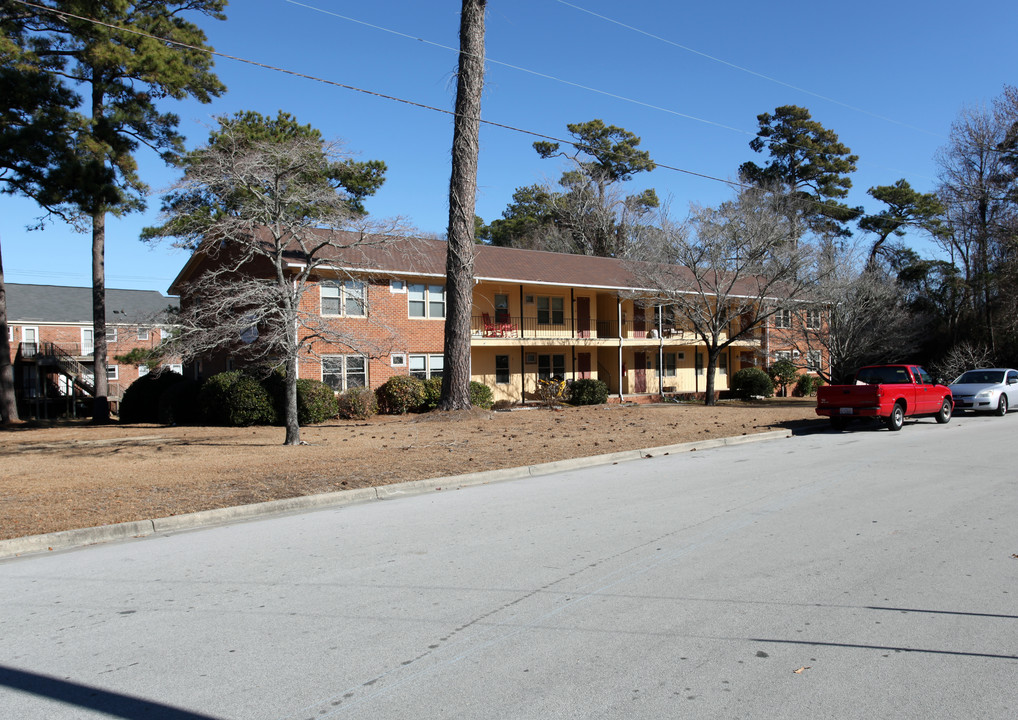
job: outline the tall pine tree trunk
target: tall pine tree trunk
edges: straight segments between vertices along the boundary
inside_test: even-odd
[[[440,410],[470,409],[470,332],[473,286],[475,211],[481,99],[484,70],[484,16],[487,0],[463,0],[460,33],[460,52],[452,152],[452,169],[450,185],[446,296],[447,306],[444,340],[445,360]]]
[[[15,393],[13,368],[9,341],[6,305],[6,296],[2,260],[2,253],[0,253],[0,420],[4,424],[15,423],[19,421]]]
[[[110,419],[108,396],[106,323],[105,273],[104,268],[105,218],[105,210],[99,209],[92,216],[92,253],[93,349],[94,356],[93,369],[94,375],[93,380],[94,396],[92,423],[107,423]]]

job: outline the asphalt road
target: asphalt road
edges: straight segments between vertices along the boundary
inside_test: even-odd
[[[627,463],[0,562],[0,719],[124,718],[301,720],[309,718],[429,719],[434,718],[1018,718],[1018,485],[1015,414],[1005,418],[961,417],[944,426],[923,419],[894,434],[876,426],[642,460]]]

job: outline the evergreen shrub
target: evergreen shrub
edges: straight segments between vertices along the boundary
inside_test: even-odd
[[[569,397],[569,401],[575,405],[592,405],[603,404],[607,402],[609,392],[607,384],[602,381],[590,378],[591,379],[579,379],[572,382]]]
[[[415,376],[399,375],[392,377],[376,390],[378,411],[384,414],[404,414],[408,412],[417,410],[423,403],[425,399],[424,382]]]
[[[376,414],[379,408],[376,393],[367,387],[355,387],[342,392],[337,399],[337,409],[339,417],[346,419],[355,419],[364,420]]]
[[[334,418],[339,414],[339,405],[335,394],[331,387],[321,381],[310,379],[297,379],[297,386],[298,422],[300,426],[321,423]],[[280,419],[285,419],[285,412]]]
[[[267,424],[276,424],[278,417],[272,395],[258,380],[240,371],[227,371],[211,377],[203,384],[199,394],[199,405],[203,419],[211,425],[244,426]]]
[[[482,383],[475,381],[471,381],[469,388],[471,405],[483,409],[491,409],[493,404],[493,393],[490,387]]]
[[[769,397],[773,395],[774,386],[772,380],[763,370],[753,367],[746,367],[733,374],[730,385],[732,391],[738,398],[749,399],[754,396]]]
[[[184,380],[181,374],[166,370],[161,372],[152,372],[137,379],[126,389],[120,403],[119,412],[120,423],[160,423],[159,399],[162,393],[170,387]]]

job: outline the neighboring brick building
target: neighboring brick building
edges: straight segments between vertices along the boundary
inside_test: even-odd
[[[639,303],[641,284],[630,264],[616,259],[477,245],[475,258],[471,352],[471,378],[493,388],[495,400],[518,402],[534,399],[538,380],[558,376],[564,379],[599,378],[616,398],[630,400],[653,399],[669,393],[702,393],[705,388],[706,350],[690,330],[674,320],[668,307]],[[446,242],[435,240],[416,240],[388,245],[353,248],[337,253],[330,273],[323,272],[303,298],[303,310],[329,319],[355,334],[379,337],[382,327],[388,334],[387,351],[365,355],[318,342],[299,362],[300,377],[324,380],[338,391],[361,384],[376,388],[394,375],[438,376],[442,374],[445,309]],[[728,346],[721,358],[714,387],[721,392],[728,388],[728,375],[747,365],[766,365],[766,329],[760,329]],[[187,300],[187,283],[213,261],[197,251],[181,271],[169,290]],[[209,359],[185,371],[197,379],[233,366],[229,358]],[[300,258],[291,258],[291,267],[300,267]]]
[[[93,334],[92,288],[6,283],[8,333],[15,373],[15,387],[21,416],[50,416],[77,413],[76,399],[90,396],[92,387]],[[167,310],[178,306],[178,299],[154,291],[106,289],[109,399],[115,405],[129,385],[149,369],[143,365],[123,365],[114,356],[128,354],[133,348],[152,348],[159,344],[168,333]],[[181,366],[170,366],[179,371]]]

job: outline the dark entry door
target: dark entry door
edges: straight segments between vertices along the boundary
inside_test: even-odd
[[[580,379],[591,379],[591,353],[577,353],[577,377]]]
[[[647,392],[646,385],[646,352],[634,352],[634,393],[643,393]]]
[[[591,337],[590,316],[590,297],[578,297],[576,300],[576,309],[577,315],[576,319],[577,325],[578,337]]]

